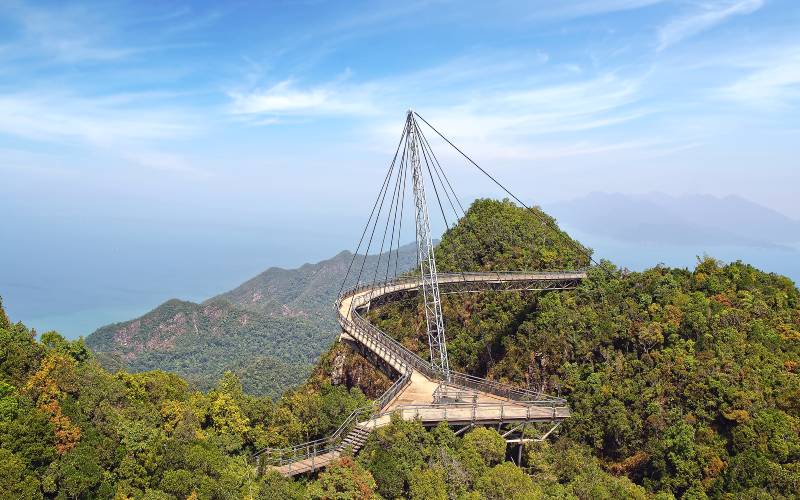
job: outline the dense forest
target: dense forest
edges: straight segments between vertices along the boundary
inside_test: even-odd
[[[323,382],[283,396],[279,401],[245,394],[237,377],[227,372],[213,389],[205,393],[189,390],[186,381],[173,374],[157,371],[130,374],[122,371],[113,374],[102,368],[81,340],[67,341],[55,332],[43,333],[37,341],[35,333],[21,324],[11,324],[0,307],[0,491],[9,498],[143,498],[151,499],[198,498],[272,498],[289,481],[273,477],[258,477],[248,458],[257,448],[299,442],[331,432],[352,409],[368,402],[362,392]]]
[[[259,475],[248,457],[262,446],[280,446],[326,435],[353,409],[368,402],[360,389],[331,385],[321,370],[300,388],[277,400],[245,394],[237,377],[228,371],[214,388],[206,393],[191,391],[179,376],[159,371],[130,374],[122,371],[112,374],[100,366],[81,341],[67,341],[55,332],[44,333],[39,340],[23,324],[10,324],[0,306],[0,490],[9,498],[223,499],[244,498],[272,499],[393,498],[405,496],[417,499],[476,498],[537,498],[545,494],[559,498],[568,493],[587,499],[600,492],[607,497],[645,498],[644,490],[604,471],[585,447],[544,447],[528,451],[530,475],[506,460],[506,443],[496,431],[478,428],[459,438],[444,424],[429,432],[417,422],[397,421],[373,434],[358,457],[346,457],[316,477],[292,481],[273,473]]]
[[[130,498],[141,499],[228,498],[413,498],[417,499],[540,498],[796,498],[800,484],[800,292],[791,281],[738,262],[726,265],[704,256],[693,271],[659,266],[641,273],[627,272],[605,261],[589,270],[589,277],[577,290],[540,293],[493,292],[442,296],[451,365],[454,369],[565,396],[574,412],[550,441],[526,445],[520,468],[508,460],[512,454],[496,430],[478,428],[457,437],[445,424],[427,431],[417,422],[397,421],[373,433],[357,457],[346,456],[318,475],[292,480],[270,473],[260,476],[248,458],[259,448],[297,443],[329,434],[350,411],[380,394],[390,381],[344,345],[333,345],[304,384],[276,399],[248,394],[237,375],[228,371],[207,391],[194,390],[181,376],[160,371],[107,371],[82,341],[67,341],[53,331],[38,335],[21,324],[12,324],[0,307],[0,491],[12,498]],[[445,234],[435,253],[441,269],[552,269],[587,265],[586,249],[555,228],[555,222],[540,211],[526,211],[507,201],[478,200],[460,223]],[[415,295],[370,310],[370,319],[412,349],[425,356],[424,318]]]
[[[800,292],[788,278],[763,272],[740,262],[725,264],[704,256],[693,271],[658,266],[641,273],[623,271],[606,262],[589,270],[589,278],[575,291],[521,294],[505,292],[445,296],[443,305],[451,366],[458,370],[559,394],[568,398],[574,416],[565,423],[559,444],[570,450],[575,444],[589,449],[605,470],[630,479],[652,492],[669,493],[687,498],[720,497],[730,493],[737,496],[767,498],[796,497],[800,483]],[[565,263],[557,256],[570,255],[580,247],[563,233],[539,230],[554,223],[541,212],[528,212],[507,201],[478,200],[468,213],[465,222],[445,234],[435,256],[445,270],[463,265],[475,270],[554,269]],[[370,310],[371,320],[421,355],[426,355],[424,315],[415,296]],[[536,240],[551,238],[545,250]]]

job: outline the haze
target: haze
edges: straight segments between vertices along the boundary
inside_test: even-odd
[[[3,243],[0,247],[0,292],[10,316],[38,329],[58,329],[70,336],[86,335],[101,324],[129,319],[172,297],[198,301],[231,288],[271,265],[295,266],[353,248],[395,146],[407,108],[415,109],[524,199],[549,209],[602,257],[638,269],[660,263],[691,267],[697,254],[744,261],[800,280],[798,260],[800,95],[800,4],[789,0],[600,0],[563,2],[375,2],[131,3],[0,2],[0,173]],[[431,140],[463,201],[501,194],[437,141]],[[585,199],[592,193],[619,193],[618,217],[587,218]],[[671,244],[625,236],[648,222],[673,224]],[[641,199],[660,198],[678,218],[656,211],[626,226]],[[723,235],[697,229],[720,226],[730,196],[742,202]],[[695,193],[711,201],[681,211]]]

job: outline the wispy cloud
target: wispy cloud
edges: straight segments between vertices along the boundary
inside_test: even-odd
[[[261,90],[230,93],[232,114],[249,118],[254,122],[269,118],[268,124],[273,124],[283,118],[315,118],[324,116],[357,117],[373,132],[390,137],[395,135],[397,116],[410,107],[423,111],[448,130],[464,138],[487,143],[496,140],[511,152],[513,140],[528,140],[532,137],[606,128],[640,118],[653,111],[640,103],[642,84],[648,75],[622,76],[610,71],[597,75],[583,75],[557,68],[547,73],[558,77],[549,81],[529,76],[530,64],[547,64],[546,59],[540,58],[526,65],[508,64],[473,58],[460,58],[440,65],[388,78],[357,81],[350,77],[303,87],[290,78]]]
[[[112,146],[123,142],[140,141],[154,141],[185,136],[195,129],[190,118],[180,112],[166,109],[120,106],[114,96],[103,98],[97,97],[92,99],[66,94],[47,93],[49,94],[12,94],[0,95],[0,132],[29,139],[48,141],[77,141],[98,146]],[[127,94],[120,102],[130,102],[131,95]]]
[[[290,78],[264,89],[247,92],[237,91],[228,92],[232,102],[231,110],[233,114],[242,115],[312,116],[329,115],[357,115],[374,114],[378,108],[372,101],[372,92],[362,87],[333,82],[301,88]]]
[[[0,19],[14,27],[14,36],[8,39],[1,55],[20,64],[28,65],[35,59],[35,65],[87,63],[103,64],[124,61],[141,54],[173,48],[184,48],[186,44],[166,42],[173,36],[203,28],[215,22],[223,16],[219,11],[197,13],[187,8],[170,11],[155,16],[143,17],[134,12],[120,12],[113,6],[106,4],[89,5],[70,3],[45,7],[13,1],[4,2]],[[153,33],[144,44],[140,38],[131,43],[126,31],[145,28]]]
[[[702,2],[693,7],[693,11],[683,16],[671,20],[660,29],[658,34],[659,38],[658,50],[662,50],[679,42],[721,24],[733,16],[750,14],[761,8],[764,4],[764,0],[714,0]]]
[[[754,105],[770,108],[786,105],[792,102],[800,102],[800,46],[791,46],[783,50],[771,51],[767,53],[761,53],[750,72],[733,83],[721,89],[721,95],[729,99]]]
[[[663,2],[666,0],[577,0],[566,2],[553,2],[547,1],[535,6],[532,10],[534,12],[533,17],[537,18],[554,19],[569,19],[602,14],[638,9],[655,5]]]
[[[99,11],[76,5],[63,5],[53,9],[40,8],[16,2],[6,4],[3,16],[12,21],[19,29],[19,38],[14,46],[19,50],[9,51],[9,55],[29,55],[36,52],[46,56],[51,60],[66,63],[85,61],[105,62],[122,59],[136,52],[137,48],[118,45],[107,39],[112,33],[109,26],[109,22]]]
[[[155,106],[151,107],[129,106],[135,98],[129,94],[104,98],[89,99],[70,95],[52,93],[46,96],[26,94],[0,95],[0,134],[53,145],[67,146],[71,152],[68,158],[62,158],[67,163],[74,163],[75,150],[97,151],[118,160],[109,166],[116,167],[125,164],[178,173],[199,173],[182,155],[168,151],[170,143],[175,140],[189,137],[198,130],[197,121],[183,111]],[[36,161],[20,161],[15,162],[27,170],[40,168]],[[1,151],[0,157],[4,162],[13,159]]]

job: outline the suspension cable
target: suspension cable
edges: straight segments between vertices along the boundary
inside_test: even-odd
[[[462,215],[466,215],[466,211],[465,211],[448,178],[445,173],[443,168],[437,158],[425,135],[420,132],[424,142],[428,149],[428,150],[434,161],[435,169],[438,168],[445,180],[447,185],[452,193],[454,198],[460,209]],[[454,207],[453,208],[454,212],[458,213]],[[437,174],[438,177],[438,171]],[[441,177],[440,180],[441,183]]]
[[[356,281],[357,286],[359,284],[366,264],[377,225],[388,190],[389,179],[391,178],[396,162],[393,160],[384,186],[383,195],[380,200],[380,203],[377,214],[375,218],[370,236]],[[407,127],[406,128],[403,135],[405,138],[407,145],[408,137],[406,132]],[[350,311],[352,311],[353,305],[351,300],[350,307]]]
[[[600,266],[594,259],[589,251],[581,245],[566,236],[548,220],[544,218],[536,211],[524,202],[484,169],[440,132],[423,117],[414,111],[413,114],[420,119],[440,137],[452,147],[468,161],[510,196],[518,203],[536,216],[539,220],[563,239],[578,252],[587,256],[591,263]]]
[[[375,201],[372,208],[370,215],[362,233],[359,242],[351,260],[339,291],[339,295],[342,293],[347,282],[349,275],[362,244],[367,231],[378,204],[378,202],[387,186],[390,176],[392,170],[396,161],[400,148],[403,143],[407,131],[407,127],[404,127],[399,140],[394,156]]]
[[[373,280],[373,285],[377,283],[377,279],[381,264],[385,242],[389,227],[389,222],[392,218],[393,211],[395,208],[400,182],[400,169],[399,167],[395,181],[395,185],[392,191],[392,197],[390,201],[389,208],[386,219],[383,236],[377,262],[376,262]],[[391,252],[388,252],[387,257],[387,271],[391,257]],[[396,220],[396,212],[394,212],[395,218]],[[394,228],[391,233],[393,235]]]
[[[420,148],[422,152],[422,157],[425,163],[429,176],[437,201],[439,207],[446,227],[449,231],[449,224],[443,208],[443,207],[433,176],[425,149],[421,145],[421,140],[420,142]],[[420,134],[419,129],[417,125],[416,120],[414,120],[413,125],[415,128],[417,134]]]
[[[401,193],[400,212],[400,218],[398,227],[397,240],[397,250],[396,254],[395,263],[394,277],[396,278],[398,273],[399,257],[400,251],[400,240],[402,236],[402,230],[403,218],[405,202],[405,195],[406,187],[408,179],[408,167],[407,163],[404,163],[403,173],[404,171],[403,180],[403,184]]]
[[[398,182],[397,191],[398,189],[397,203],[394,210],[394,218],[392,224],[391,237],[389,249],[389,258],[387,259],[386,270],[384,281],[388,282],[389,271],[391,262],[391,257],[394,246],[396,232],[395,232],[398,216],[398,212],[402,211],[401,201],[405,184],[405,179],[406,165],[401,160],[400,169],[398,175]],[[395,253],[395,268],[397,268],[397,262],[399,258],[400,233],[397,233],[397,250]],[[401,217],[401,223],[402,221],[402,214]]]

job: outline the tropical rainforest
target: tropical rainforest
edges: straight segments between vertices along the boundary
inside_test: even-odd
[[[248,458],[260,448],[301,442],[331,433],[350,411],[380,394],[390,381],[358,355],[337,343],[324,354],[306,382],[276,399],[247,393],[236,374],[227,371],[209,390],[196,390],[178,375],[157,370],[134,373],[106,370],[81,340],[67,341],[53,331],[40,334],[8,319],[0,307],[0,492],[10,498],[128,498],[145,499],[226,498],[408,498],[423,499],[506,498],[798,498],[800,480],[800,292],[790,280],[738,262],[726,264],[702,256],[694,270],[657,267],[633,273],[604,261],[588,269],[588,277],[576,290],[540,292],[489,292],[442,296],[451,367],[458,370],[566,397],[573,414],[547,442],[525,444],[519,465],[511,462],[517,455],[494,429],[477,428],[457,437],[444,423],[428,431],[417,422],[397,421],[372,433],[363,449],[314,476],[290,480],[273,473],[260,474]],[[555,221],[537,209],[525,210],[508,201],[478,200],[443,238],[435,251],[440,270],[495,270],[576,268],[589,265],[589,251],[557,228]],[[424,317],[418,297],[412,296],[371,309],[369,319],[415,351],[425,356]]]

